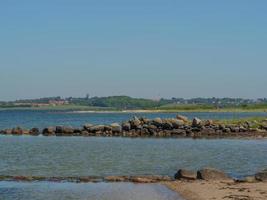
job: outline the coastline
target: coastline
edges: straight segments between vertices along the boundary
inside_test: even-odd
[[[175,180],[167,176],[152,175],[150,176],[115,176],[99,177],[95,176],[81,177],[43,177],[21,176],[0,176],[0,181],[31,182],[48,182],[67,183],[65,182],[74,183],[123,183],[146,184],[159,184],[166,187],[175,192],[185,200],[234,200],[265,200],[267,197],[267,182],[253,181],[252,182],[248,181],[222,180],[218,179],[210,180],[191,180],[183,179]]]

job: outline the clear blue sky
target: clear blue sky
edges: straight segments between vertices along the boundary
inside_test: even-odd
[[[267,75],[267,0],[180,0],[83,0],[0,0],[0,100],[9,100],[25,98],[34,98],[46,96],[83,96],[87,93],[94,96],[123,95],[154,98],[163,97],[246,97],[251,98],[266,97]]]

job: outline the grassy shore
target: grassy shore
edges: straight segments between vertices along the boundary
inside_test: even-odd
[[[267,112],[267,106],[264,105],[260,106],[237,107],[221,108],[216,108],[211,106],[203,105],[185,105],[167,106],[163,106],[150,109],[120,109],[112,107],[100,107],[86,106],[80,105],[70,104],[68,105],[49,106],[35,107],[21,107],[17,106],[11,107],[0,107],[0,111],[3,110],[41,110],[62,111],[93,111],[97,112],[97,111],[101,112],[105,111],[122,112],[141,112],[139,113],[146,112],[152,112],[150,113],[157,112],[173,113],[182,112]]]

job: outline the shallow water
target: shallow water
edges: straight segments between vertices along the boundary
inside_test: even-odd
[[[67,125],[75,127],[79,127],[85,123],[102,124],[110,124],[110,123],[126,121],[135,116],[143,116],[148,118],[152,118],[159,117],[166,118],[175,117],[177,113],[69,113],[65,112],[37,111],[10,110],[8,111],[0,111],[0,129],[10,128],[18,126],[25,128],[30,128],[34,127],[43,128],[49,126],[63,125]],[[190,118],[197,117],[204,119],[227,119],[242,118],[260,116],[267,116],[267,112],[231,113],[203,112],[199,113],[179,113]]]
[[[235,177],[240,177],[252,174],[267,167],[267,140],[232,140],[226,139],[208,140],[204,139],[200,140],[186,139],[145,139],[139,138],[135,139],[125,138],[66,137],[47,137],[41,136],[37,137],[29,136],[0,136],[0,175],[7,175],[61,176],[91,176],[126,175],[166,175],[173,176],[178,168],[197,169],[208,166],[221,169]]]
[[[28,183],[14,182],[0,182],[0,199],[3,200],[67,200],[181,200],[181,198],[174,192],[168,189],[164,186],[156,184],[142,184],[120,183],[88,183],[84,184],[68,183],[61,183],[39,182]]]

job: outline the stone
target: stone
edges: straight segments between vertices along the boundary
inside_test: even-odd
[[[211,168],[205,168],[203,169],[198,171],[197,174],[197,178],[199,179],[208,180],[206,181],[213,180],[233,180],[230,177],[223,172],[217,169]]]
[[[111,127],[112,132],[120,133],[122,130],[121,124],[120,126],[118,123],[113,123],[110,125]]]
[[[122,130],[125,131],[130,131],[131,129],[131,124],[129,122],[126,122],[122,123]]]
[[[187,122],[190,120],[185,116],[179,115],[178,116],[177,114],[176,119],[181,120],[186,123]]]
[[[105,126],[103,125],[96,125],[89,128],[90,133],[91,132],[103,132],[105,128]]]
[[[40,132],[38,128],[32,128],[31,130],[30,128],[29,134],[35,136],[40,135]]]
[[[254,177],[256,176],[248,176],[244,178],[244,182],[251,183],[257,182],[256,178]]]
[[[12,129],[12,134],[15,135],[22,135],[23,133],[23,132],[22,128],[18,127]]]
[[[140,128],[141,122],[136,116],[135,116],[133,120],[130,121],[131,127],[132,128],[136,129],[139,128]]]
[[[108,176],[104,178],[105,181],[110,182],[124,182],[128,180],[128,178],[124,176]]]
[[[88,123],[86,124],[82,127],[86,130],[91,130],[89,129],[95,125]]]
[[[152,120],[152,124],[158,127],[161,127],[163,124],[163,122],[161,118],[156,118]]]
[[[55,127],[48,127],[44,129],[42,133],[44,136],[48,136],[56,134],[55,133]]]
[[[183,179],[192,180],[196,180],[197,178],[197,172],[183,169],[180,169],[175,175],[175,179]]]
[[[172,127],[176,129],[179,128],[185,124],[183,120],[179,120],[174,118],[169,118],[171,119],[165,119],[165,121],[172,124]]]
[[[262,171],[257,173],[255,176],[256,180],[260,181],[267,182],[267,169],[266,169]]]
[[[207,120],[204,122],[205,126],[212,126],[214,124],[213,120]]]
[[[194,118],[192,122],[192,126],[195,127],[201,126],[202,121],[198,118]]]

